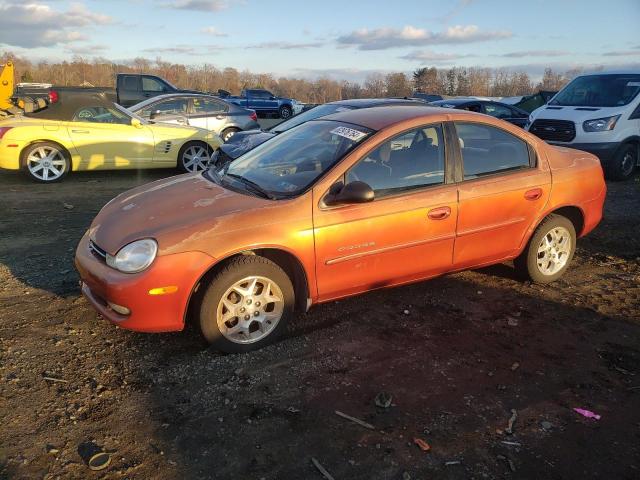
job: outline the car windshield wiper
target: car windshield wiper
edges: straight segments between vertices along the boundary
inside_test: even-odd
[[[264,197],[272,200],[276,200],[278,198],[270,192],[261,187],[260,185],[240,175],[225,172],[224,175],[235,179],[242,183],[256,193]]]

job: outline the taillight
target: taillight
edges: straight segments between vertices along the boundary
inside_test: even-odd
[[[257,115],[255,111],[251,111],[250,117],[253,121],[257,121]]]
[[[53,90],[51,90],[48,95],[49,103],[54,103],[58,102],[59,98],[59,95],[57,91]]]
[[[6,132],[7,132],[13,128],[14,127],[0,127],[0,139],[2,139]]]

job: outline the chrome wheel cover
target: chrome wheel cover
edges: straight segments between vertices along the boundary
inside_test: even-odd
[[[284,297],[280,288],[276,283],[268,278],[259,276],[251,276],[239,280],[226,290],[218,305],[216,313],[217,324],[220,331],[225,338],[235,343],[244,344],[254,343],[268,336],[275,328],[282,316],[284,309]]]
[[[232,137],[233,137],[236,132],[235,130],[232,130],[228,132],[224,135],[223,141],[226,142]]]
[[[185,170],[191,172],[196,172],[204,170],[207,168],[210,160],[210,156],[207,148],[201,145],[194,145],[187,148],[183,153],[181,160]]]
[[[622,157],[621,168],[622,172],[624,176],[630,175],[635,167],[635,157],[632,152],[628,152]]]
[[[50,146],[42,146],[32,150],[27,157],[26,161],[26,165],[31,175],[39,180],[47,182],[59,179],[65,172],[67,168],[67,160],[61,151],[54,147]]]
[[[283,108],[280,115],[282,119],[286,119],[290,118],[292,114],[291,110],[287,108]]]
[[[539,270],[543,275],[548,276],[554,275],[566,265],[571,255],[572,243],[571,235],[567,229],[559,226],[552,229],[542,238],[537,251],[537,266]]]

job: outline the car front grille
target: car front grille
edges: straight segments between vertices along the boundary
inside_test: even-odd
[[[570,142],[575,138],[576,134],[575,126],[574,122],[563,120],[539,119],[534,121],[529,130],[532,133],[544,140],[563,142]]]
[[[107,252],[98,246],[91,240],[89,240],[89,249],[92,254],[101,261],[106,262],[106,258]]]

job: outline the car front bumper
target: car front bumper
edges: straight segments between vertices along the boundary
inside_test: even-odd
[[[75,263],[81,278],[82,293],[99,313],[109,321],[125,329],[146,332],[157,332],[178,331],[183,329],[189,300],[195,286],[201,277],[213,263],[213,258],[201,252],[188,252],[159,256],[147,270],[136,274],[126,274],[109,267],[103,260],[89,250],[89,235],[85,234],[77,247]],[[109,302],[129,309],[130,313],[126,315],[119,314],[110,306]],[[157,293],[164,288],[170,293]]]
[[[596,156],[600,159],[602,164],[604,164],[612,158],[619,147],[621,143],[617,142],[587,143],[567,143],[547,142],[553,145],[571,148],[588,152]]]

